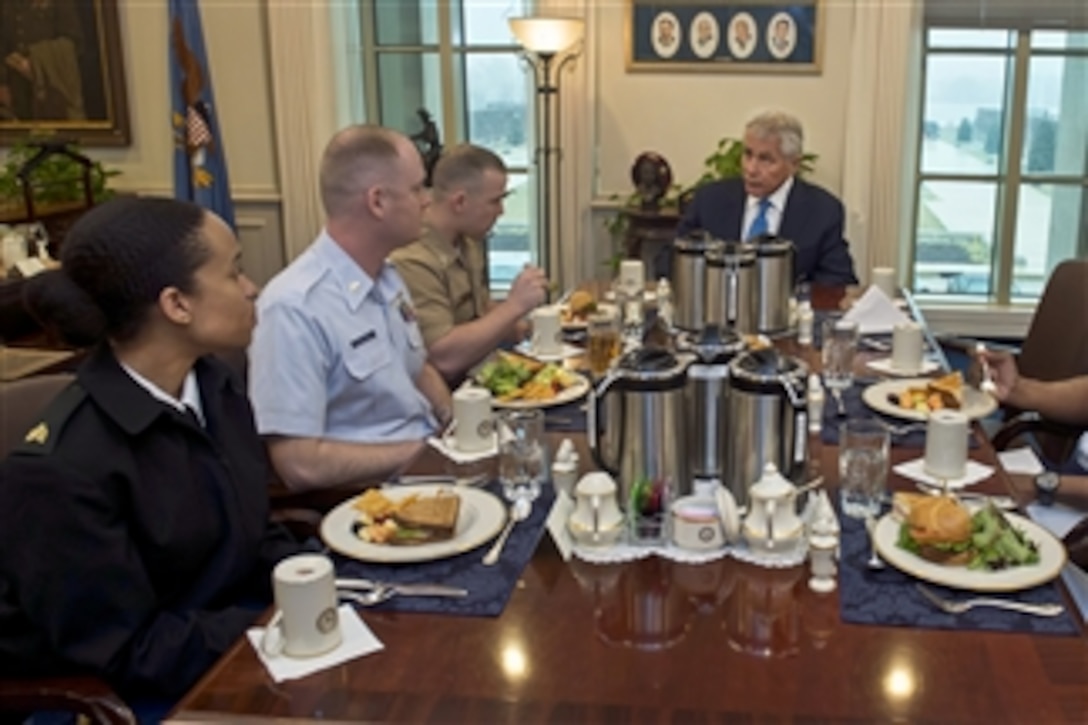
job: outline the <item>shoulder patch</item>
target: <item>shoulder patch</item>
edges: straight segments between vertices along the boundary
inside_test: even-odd
[[[44,455],[52,452],[60,433],[70,417],[86,397],[86,392],[78,382],[74,382],[58,394],[47,407],[39,421],[32,425],[24,437],[23,442],[11,452],[36,455]]]

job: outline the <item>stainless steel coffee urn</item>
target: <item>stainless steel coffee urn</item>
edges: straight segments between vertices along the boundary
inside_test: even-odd
[[[673,353],[659,348],[639,348],[623,356],[609,373],[591,391],[588,412],[587,430],[590,449],[597,465],[617,478],[624,510],[629,508],[632,488],[642,481],[663,482],[673,495],[683,495],[692,492],[687,453],[684,443],[684,390],[687,369],[695,357],[687,353]]]
[[[706,251],[710,238],[703,232],[699,231],[687,236],[676,239],[673,246],[672,281],[674,325],[680,329],[697,332],[702,330],[706,322]]]
[[[780,354],[773,348],[739,354],[729,365],[729,389],[726,406],[728,423],[725,460],[727,473],[724,482],[741,506],[747,504],[749,487],[760,478],[766,463],[773,463],[783,475],[797,482],[804,476],[807,459],[807,431],[806,386],[808,366],[800,359]]]
[[[728,382],[728,363],[745,348],[743,339],[731,329],[709,326],[684,349],[694,352],[698,360],[688,367],[686,388],[684,392],[686,429],[684,436],[696,492],[701,481],[723,481],[726,474],[726,440],[731,431],[727,416]]]
[[[707,325],[714,324],[724,327],[730,326],[739,333],[756,333],[758,329],[759,293],[755,268],[756,252],[754,245],[735,241],[725,241],[713,240],[706,247],[707,270],[705,315]]]
[[[795,250],[792,241],[777,237],[762,237],[755,245],[758,294],[758,312],[756,317],[758,332],[775,335],[789,330],[789,305],[795,282]]]

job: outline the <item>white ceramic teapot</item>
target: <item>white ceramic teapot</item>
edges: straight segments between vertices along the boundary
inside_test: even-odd
[[[575,486],[575,509],[568,521],[568,528],[573,538],[580,543],[591,545],[609,545],[616,542],[622,532],[623,515],[618,506],[616,483],[610,475],[604,472],[593,472],[585,475]]]
[[[795,499],[799,488],[780,474],[773,463],[766,463],[762,477],[749,488],[749,511],[743,522],[743,534],[751,549],[768,553],[790,550],[804,535],[803,522],[796,512]]]

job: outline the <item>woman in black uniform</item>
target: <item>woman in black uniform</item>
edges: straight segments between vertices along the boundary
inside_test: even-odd
[[[12,674],[53,674],[84,670],[104,677],[128,697],[173,696],[184,692],[244,631],[257,615],[253,605],[269,601],[269,573],[276,562],[300,548],[281,527],[270,524],[264,452],[241,381],[209,353],[246,347],[254,325],[257,288],[240,269],[240,245],[221,218],[194,205],[174,200],[125,198],[94,207],[70,230],[62,249],[62,269],[39,282],[51,303],[63,302],[65,324],[81,326],[68,332],[102,340],[77,372],[77,380],[56,399],[0,468],[0,668]]]

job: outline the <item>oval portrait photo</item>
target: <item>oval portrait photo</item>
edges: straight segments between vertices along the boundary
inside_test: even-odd
[[[772,56],[779,60],[784,60],[791,55],[796,45],[797,28],[794,20],[787,12],[779,12],[773,16],[767,29],[767,46]]]
[[[655,16],[651,26],[651,43],[656,54],[662,58],[670,58],[675,55],[680,45],[681,28],[677,18],[672,12],[661,12]]]
[[[748,12],[740,12],[733,16],[728,26],[728,44],[732,57],[740,59],[747,59],[755,49],[757,36],[757,27],[754,19]]]
[[[689,31],[689,40],[692,51],[699,58],[706,59],[712,57],[718,50],[720,39],[720,29],[716,18],[710,12],[699,12],[693,19]]]

